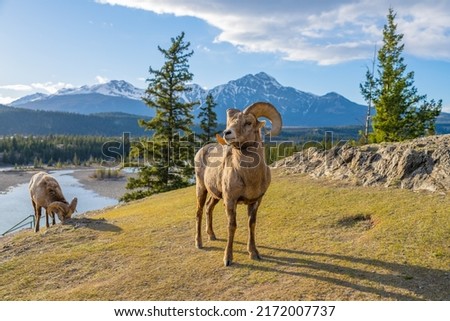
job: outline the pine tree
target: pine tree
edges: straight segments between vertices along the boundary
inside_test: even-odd
[[[200,108],[199,119],[200,117],[200,128],[202,129],[203,133],[199,135],[204,144],[205,143],[212,141],[212,139],[217,132],[217,116],[214,110],[215,106],[218,104],[214,102],[214,99],[211,93],[209,93],[206,98],[205,105]]]
[[[377,114],[373,117],[373,134],[369,137],[372,142],[397,141],[414,138],[428,134],[435,134],[435,119],[440,113],[442,106],[442,101],[426,100],[427,96],[418,94],[414,82],[414,72],[406,72],[406,65],[402,56],[404,46],[402,42],[403,34],[397,33],[397,26],[395,22],[396,13],[390,7],[387,17],[387,23],[383,29],[383,45],[378,52],[378,78],[367,70],[365,83],[360,85],[361,93],[367,102],[372,101]]]
[[[193,78],[193,74],[189,72],[188,60],[193,55],[193,51],[189,49],[190,43],[184,41],[184,31],[178,37],[170,39],[172,43],[169,49],[164,49],[158,46],[158,50],[164,55],[165,62],[160,71],[149,67],[150,78],[146,80],[149,84],[143,99],[147,106],[156,110],[156,116],[150,120],[140,120],[139,125],[154,133],[149,143],[142,143],[143,149],[140,153],[146,161],[145,166],[141,167],[137,177],[128,181],[127,188],[134,191],[127,193],[121,199],[125,201],[146,197],[152,194],[171,190],[189,185],[193,174],[193,163],[194,151],[192,129],[193,121],[192,108],[199,102],[183,102],[181,96],[192,89],[187,85]]]
[[[72,164],[76,166],[79,166],[80,164],[80,160],[78,156],[77,157],[77,153],[74,153],[73,159],[72,160]]]

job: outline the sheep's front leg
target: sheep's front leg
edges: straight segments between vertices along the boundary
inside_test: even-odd
[[[261,200],[261,199],[255,203],[248,205],[248,228],[249,232],[248,239],[247,249],[249,253],[251,259],[261,259],[261,258],[255,244],[255,233],[256,221],[257,211],[259,207]]]
[[[197,203],[196,224],[196,228],[195,243],[197,248],[200,249],[203,247],[202,242],[201,227],[203,212],[204,205],[206,201],[207,195],[207,191],[202,189],[197,189]]]
[[[52,220],[52,225],[55,225],[56,224],[56,220],[55,218],[56,216],[57,215],[51,212],[46,211],[46,226],[49,227],[49,221],[48,217],[50,217]]]
[[[49,217],[50,213],[46,210],[46,227],[49,228]]]
[[[227,245],[225,250],[224,259],[224,265],[226,266],[230,266],[233,260],[233,244],[235,232],[237,228],[236,215],[236,202],[230,201],[225,201],[227,214],[228,218],[228,238]]]

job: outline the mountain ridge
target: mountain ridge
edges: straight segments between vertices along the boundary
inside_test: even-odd
[[[281,84],[273,77],[264,72],[249,74],[207,90],[196,84],[189,84],[190,90],[179,97],[185,101],[200,101],[200,105],[196,106],[194,110],[194,116],[198,115],[200,107],[204,105],[208,94],[212,94],[217,105],[216,110],[219,122],[225,122],[225,111],[229,108],[243,108],[256,101],[266,101],[275,105],[282,115],[285,125],[296,126],[329,126],[352,125],[363,123],[366,107],[355,103],[336,93],[328,93],[322,96],[309,93]],[[144,96],[146,90],[138,88],[123,80],[113,80],[108,83],[62,89],[53,95],[35,94],[23,97],[11,103],[10,106],[38,110],[65,111],[86,114],[102,112],[121,112],[149,116],[154,116],[154,111],[146,107],[140,97]]]
[[[95,93],[109,96],[122,97],[136,100],[140,100],[143,95],[144,95],[145,91],[136,87],[129,83],[123,80],[112,80],[106,83],[96,84],[91,86],[85,85],[80,87],[68,88],[63,88],[52,94],[37,93],[24,96],[10,103],[9,105],[15,107],[23,105],[29,102],[35,102],[41,100],[45,100],[53,97],[60,96],[83,94],[91,94]]]
[[[264,72],[254,74],[248,74],[240,78],[232,80],[208,90],[195,83],[189,85],[190,91],[185,92],[179,97],[183,101],[199,101],[200,105],[195,106],[193,112],[195,117],[198,117],[200,109],[206,103],[206,96],[210,93],[217,104],[216,111],[220,123],[226,123],[226,108],[243,108],[257,101],[268,101],[278,108],[283,118],[283,125],[293,127],[363,126],[365,122],[367,107],[351,101],[338,93],[331,91],[323,95],[318,95],[280,84],[275,78]],[[38,110],[69,112],[84,114],[89,114],[109,112],[120,112],[148,117],[154,117],[155,110],[148,108],[140,98],[145,95],[145,90],[138,88],[123,80],[113,80],[108,83],[62,89],[55,94],[49,95],[38,93],[22,97],[13,102],[9,106]],[[450,114],[442,113],[438,120],[440,122],[450,123]]]

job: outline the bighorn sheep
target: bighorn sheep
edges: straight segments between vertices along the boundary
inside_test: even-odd
[[[63,222],[67,219],[70,219],[72,214],[75,212],[77,204],[77,198],[74,198],[70,204],[66,200],[63,195],[61,188],[59,184],[54,177],[44,172],[39,172],[30,179],[29,189],[35,214],[35,232],[39,231],[40,224],[41,210],[43,207],[46,211],[46,227],[49,227],[49,216],[52,216],[52,225],[55,225],[55,214],[57,214],[60,221]]]
[[[233,259],[233,240],[237,226],[236,219],[236,209],[238,202],[248,205],[248,227],[249,231],[247,249],[252,259],[261,259],[255,244],[255,235],[256,217],[258,208],[271,180],[270,170],[265,161],[265,156],[261,133],[261,129],[265,124],[264,120],[259,122],[258,118],[264,117],[270,120],[272,124],[271,135],[278,135],[281,130],[282,124],[281,116],[273,105],[263,102],[257,102],[248,107],[243,111],[232,109],[227,109],[227,127],[223,133],[223,137],[217,137],[220,144],[210,144],[205,146],[196,153],[195,161],[197,205],[196,222],[196,235],[195,239],[197,248],[202,248],[201,224],[204,206],[206,202],[206,231],[211,241],[216,239],[212,225],[212,217],[213,209],[220,199],[223,199],[228,219],[228,239],[224,255],[224,265],[229,266]],[[207,201],[208,192],[210,196]]]

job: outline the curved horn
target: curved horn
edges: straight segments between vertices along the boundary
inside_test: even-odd
[[[57,212],[59,211],[64,212],[66,211],[68,207],[67,204],[66,204],[62,202],[56,201],[51,203],[50,203],[47,208],[48,211],[52,211]]]
[[[271,135],[274,136],[278,135],[280,133],[282,126],[282,121],[280,113],[277,110],[272,104],[265,102],[256,102],[248,107],[242,112],[245,114],[249,114],[249,113],[253,114],[256,118],[263,117],[269,119],[272,125],[272,128],[270,132]]]
[[[56,213],[57,214],[59,219],[63,222],[66,217],[67,213],[69,213],[69,208],[68,204],[62,202],[56,201],[48,205],[47,209],[47,212],[54,214]]]

